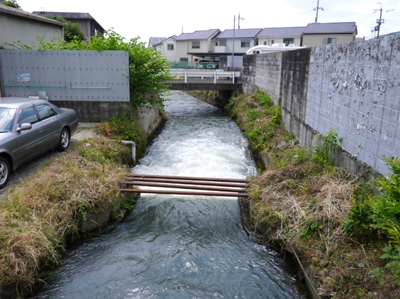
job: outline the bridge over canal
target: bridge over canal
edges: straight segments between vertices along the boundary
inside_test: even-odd
[[[163,82],[168,85],[171,90],[214,90],[218,91],[218,96],[222,101],[227,102],[231,97],[233,92],[238,91],[242,92],[241,72],[217,70],[183,70],[171,69],[170,73],[171,73],[172,80]]]

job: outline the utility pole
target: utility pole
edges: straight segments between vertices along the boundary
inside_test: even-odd
[[[238,29],[240,29],[240,20],[244,20],[243,21],[246,19],[240,17],[240,13],[239,11],[238,20]]]
[[[312,10],[316,11],[316,14],[315,23],[319,22],[318,21],[318,12],[320,8],[323,12],[325,10],[321,7],[319,7],[319,0],[317,0],[317,7]]]
[[[380,11],[380,15],[379,19],[376,20],[377,26],[375,26],[374,31],[377,31],[377,38],[379,38],[380,30],[380,25],[384,23],[384,19],[382,19],[382,3],[377,3],[381,5],[380,9],[374,9],[373,11],[374,13],[378,11]]]

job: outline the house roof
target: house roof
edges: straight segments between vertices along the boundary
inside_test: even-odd
[[[156,45],[160,43],[167,38],[163,37],[150,37],[149,40],[149,45],[152,46]]]
[[[32,13],[27,12],[20,9],[13,8],[5,5],[0,4],[0,12],[3,13],[20,17],[34,20],[59,26],[61,27],[65,27],[67,25],[64,23],[60,22],[36,15]]]
[[[306,27],[277,27],[273,28],[265,28],[259,33],[258,33],[257,37],[300,37],[303,33]]]
[[[50,16],[54,18],[59,17],[63,18],[67,20],[80,19],[92,20],[102,31],[102,33],[105,31],[103,27],[88,13],[72,12],[60,12],[42,11],[34,11],[33,14],[40,15],[46,15]]]
[[[254,28],[252,29],[235,29],[235,38],[255,38],[258,33],[263,29],[261,28]],[[219,39],[229,39],[233,38],[233,29],[227,29],[220,33],[216,38]]]
[[[211,29],[209,30],[201,30],[195,31],[192,33],[183,33],[180,35],[176,37],[177,42],[178,41],[191,40],[202,40],[211,38],[214,35],[220,31],[219,29]]]
[[[309,23],[306,27],[303,33],[303,35],[312,34],[349,34],[356,33],[357,35],[357,27],[355,22],[338,22],[336,23]]]

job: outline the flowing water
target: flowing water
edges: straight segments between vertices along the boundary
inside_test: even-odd
[[[161,195],[141,195],[136,207],[126,220],[108,232],[87,242],[71,252],[39,297],[46,298],[237,298],[304,298],[296,289],[294,278],[285,271],[285,264],[276,253],[251,241],[242,228],[237,198],[204,197]],[[236,124],[214,107],[181,92],[171,92],[166,110],[170,117],[162,133],[149,148],[147,154],[132,171],[138,173],[191,176],[245,178],[255,174],[256,170],[247,143]]]

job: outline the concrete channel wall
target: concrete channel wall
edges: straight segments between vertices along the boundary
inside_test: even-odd
[[[337,162],[354,174],[360,174],[369,166],[379,173],[387,175],[389,171],[383,157],[400,157],[400,38],[389,37],[383,39],[322,46],[286,52],[244,56],[243,81],[243,92],[251,93],[258,88],[269,94],[274,101],[282,106],[283,121],[287,129],[299,139],[301,144],[309,147],[313,145],[317,134],[326,134],[333,128],[343,140],[342,146],[344,151],[338,154]]]

